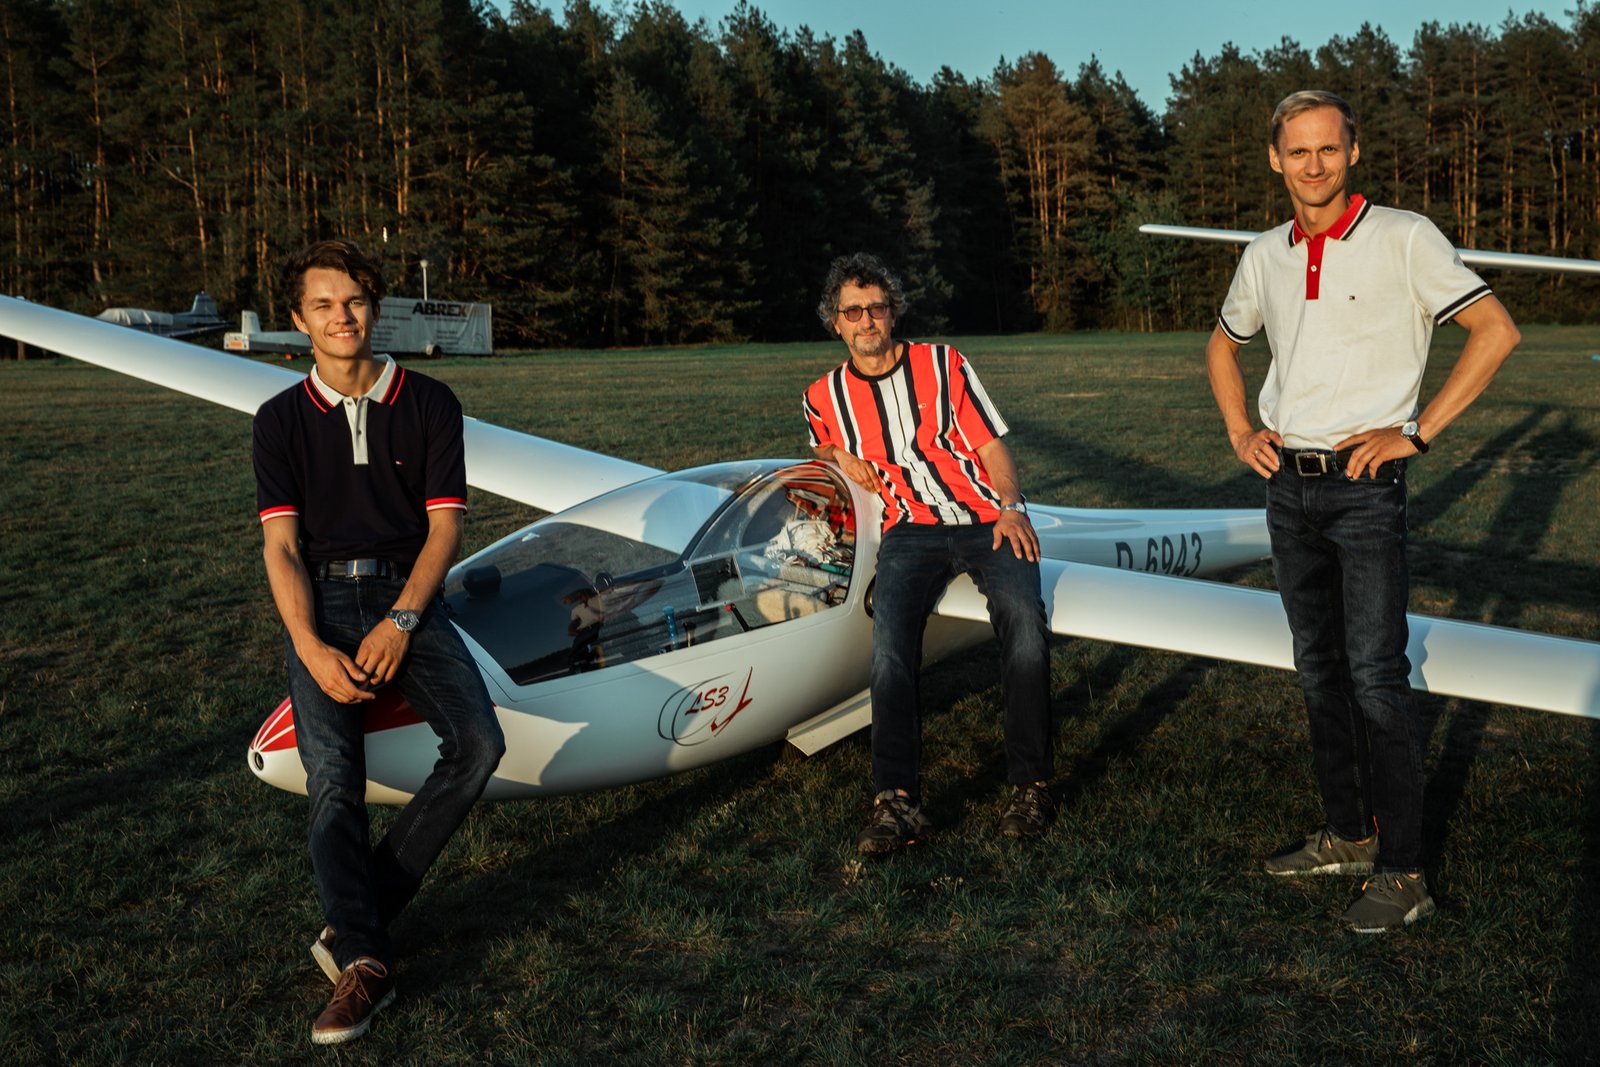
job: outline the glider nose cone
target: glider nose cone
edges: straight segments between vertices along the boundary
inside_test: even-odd
[[[264,782],[282,789],[304,793],[306,775],[296,746],[293,713],[289,699],[285,698],[263,724],[249,745],[247,758],[251,771]]]
[[[291,792],[305,794],[307,775],[297,747],[294,715],[290,700],[286,697],[265,721],[249,745],[246,758],[251,771],[266,783]],[[378,690],[377,697],[360,710],[370,752],[374,735],[422,722],[395,685]],[[432,767],[434,748],[429,747],[426,767]]]
[[[295,747],[294,724],[293,713],[290,700],[286,697],[262,725],[249,746],[251,754],[260,755]]]

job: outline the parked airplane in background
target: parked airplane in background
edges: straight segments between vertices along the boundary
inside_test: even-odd
[[[878,500],[815,460],[751,459],[671,473],[468,419],[465,434],[468,479],[474,486],[553,513],[461,561],[447,578],[444,594],[495,702],[508,749],[484,796],[500,799],[610,787],[699,767],[785,738],[809,754],[868,725],[872,590],[881,511]],[[1271,591],[1193,580],[1267,555],[1269,542],[1260,510],[1097,510],[1029,504],[1043,549],[1043,593],[1053,632],[1290,669],[1292,648],[1279,597]],[[1436,693],[1600,718],[1600,643],[1413,614],[1410,647],[1414,685]],[[125,338],[100,322],[0,297],[0,334],[247,412],[304,377],[285,368],[151,337]],[[392,691],[366,708],[368,799],[402,803],[423,780],[436,758],[436,738]],[[930,659],[990,637],[985,598],[963,577],[939,601],[924,644]],[[251,770],[274,786],[305,791],[288,701],[271,714],[247,749]]]
[[[221,318],[215,300],[204,290],[195,295],[191,309],[187,312],[169,313],[137,308],[108,308],[95,316],[100,320],[164,337],[183,338],[226,330],[231,324],[228,320]]]
[[[485,304],[391,296],[382,299],[379,315],[373,327],[373,347],[377,352],[435,357],[447,355],[492,355],[492,306]],[[226,333],[223,348],[236,353],[283,354],[288,358],[311,353],[309,336],[297,330],[262,332],[257,313],[248,310],[241,313],[240,331]]]
[[[262,331],[256,311],[246,310],[241,313],[240,331],[227,333],[224,338],[224,349],[231,352],[267,354],[282,354],[287,358],[310,355],[311,349],[309,336],[298,330],[278,331]]]

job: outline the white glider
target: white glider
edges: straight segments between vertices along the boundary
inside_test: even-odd
[[[462,560],[450,573],[445,596],[492,693],[509,748],[485,796],[507,798],[609,787],[699,767],[784,738],[813,753],[869,723],[870,602],[880,506],[825,464],[795,460],[746,460],[672,473],[468,419],[467,472],[473,486],[555,513]],[[1075,509],[1029,504],[1046,554],[1043,590],[1053,632],[1289,669],[1289,635],[1274,593],[1195,579],[1266,557],[1269,547],[1260,510]],[[1425,691],[1600,718],[1600,643],[1413,614],[1409,651],[1415,684]],[[130,331],[39,305],[0,297],[0,334],[245,412],[301,378],[300,373]],[[367,709],[369,799],[402,803],[429,773],[437,750],[434,736],[393,693]],[[931,659],[983,640],[990,634],[983,597],[963,578],[947,591],[930,622],[924,653]],[[294,745],[292,711],[285,702],[263,724],[246,753],[253,772],[276,787],[304,791],[304,772]]]

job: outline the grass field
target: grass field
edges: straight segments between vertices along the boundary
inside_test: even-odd
[[[1405,935],[1362,940],[1334,930],[1355,879],[1284,884],[1253,873],[1261,856],[1318,822],[1299,693],[1291,675],[1089,642],[1058,642],[1053,658],[1061,821],[1043,844],[1018,848],[990,836],[1004,790],[992,646],[933,668],[927,688],[927,798],[940,833],[911,852],[864,865],[852,849],[871,791],[864,736],[803,762],[769,749],[702,771],[606,793],[479,807],[398,925],[402,996],[363,1040],[340,1051],[313,1051],[306,1033],[329,988],[304,952],[320,923],[303,842],[304,799],[261,786],[244,767],[245,744],[283,692],[281,641],[261,568],[245,417],[67,360],[0,367],[0,1063],[619,1063],[658,1064],[1579,1063],[1600,1059],[1600,737],[1596,722],[1431,698],[1426,822],[1438,915]],[[1488,395],[1412,469],[1414,609],[1595,639],[1600,626],[1600,328],[1533,328]],[[1231,458],[1200,369],[1201,335],[1090,335],[961,340],[1011,425],[1026,492],[1037,501],[1092,506],[1259,506],[1261,484]],[[798,391],[840,356],[827,345],[541,355],[430,364],[477,417],[663,467],[805,451]],[[526,507],[479,495],[469,522],[470,549],[535,517]],[[1437,389],[1462,334],[1445,330],[1426,392]],[[1271,584],[1264,566],[1239,579]]]

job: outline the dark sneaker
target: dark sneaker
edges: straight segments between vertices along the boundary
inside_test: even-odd
[[[340,970],[332,954],[332,945],[334,937],[333,927],[325,925],[315,942],[311,945],[310,952],[314,960],[331,982],[337,984],[341,974]]]
[[[374,958],[363,956],[351,963],[341,974],[328,1004],[313,1024],[311,1037],[314,1044],[335,1044],[351,1040],[366,1033],[375,1014],[390,1004],[396,995],[390,970]]]
[[[858,852],[867,854],[888,852],[916,842],[931,829],[931,821],[924,816],[919,806],[913,806],[909,799],[892,790],[887,790],[876,795],[872,816],[868,824],[858,835],[857,842]]]
[[[1020,837],[1037,838],[1043,835],[1054,815],[1054,802],[1045,783],[1033,783],[1025,786],[1013,786],[1008,804],[999,821],[999,833],[1005,837],[1016,838]]]
[[[1360,842],[1344,839],[1330,829],[1324,829],[1310,835],[1302,847],[1287,849],[1266,860],[1263,866],[1267,874],[1278,876],[1319,875],[1365,875],[1371,872],[1378,853],[1378,838],[1376,834]]]
[[[1347,928],[1357,933],[1380,933],[1401,930],[1437,910],[1429,893],[1423,876],[1412,877],[1406,873],[1385,872],[1371,876],[1363,885],[1363,894],[1343,915],[1341,921]]]

